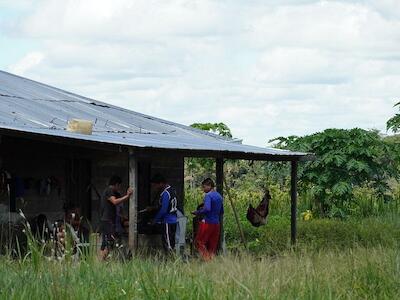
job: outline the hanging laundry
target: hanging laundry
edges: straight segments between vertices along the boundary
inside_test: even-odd
[[[60,196],[61,196],[62,188],[61,183],[62,181],[58,178],[54,176],[52,176],[50,177],[51,183],[51,190],[53,191],[57,191],[57,195]]]
[[[52,190],[51,186],[51,182],[52,182],[50,178],[47,178],[46,181],[46,195],[48,196],[50,195]]]
[[[8,172],[4,170],[0,172],[0,195],[9,195],[10,191],[10,182],[12,178],[11,174]]]
[[[14,179],[15,183],[15,190],[16,188],[15,194],[16,198],[21,198],[25,196],[25,187],[24,180],[20,177],[16,176]]]
[[[49,178],[43,178],[45,179],[41,179],[39,183],[39,195],[44,196],[49,196],[51,193],[51,179]]]

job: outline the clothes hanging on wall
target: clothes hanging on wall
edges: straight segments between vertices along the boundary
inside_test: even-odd
[[[1,170],[0,173],[0,201],[7,205],[8,205],[10,213],[11,212],[16,212],[16,183],[15,179],[10,172],[9,172],[5,170]]]
[[[50,178],[51,184],[50,182],[52,192],[53,190],[56,191],[58,196],[61,196],[62,188],[62,180],[54,176],[51,176]]]
[[[49,178],[44,178],[40,180],[39,185],[39,195],[44,196],[49,196],[51,193],[51,179]]]
[[[15,188],[16,189],[15,194],[16,198],[21,198],[25,196],[25,186],[24,181],[21,177],[17,176],[15,178],[14,176]]]
[[[2,170],[0,172],[0,195],[2,195],[4,194],[8,196],[10,192],[10,188],[9,184],[11,180],[12,176],[11,175],[8,171]]]

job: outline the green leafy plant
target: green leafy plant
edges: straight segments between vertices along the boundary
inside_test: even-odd
[[[215,172],[215,159],[203,158],[188,158],[185,162],[186,175],[188,173],[188,181],[192,187],[199,185],[202,179],[206,177],[212,177]],[[195,123],[191,125],[191,127],[216,134],[228,138],[232,138],[232,134],[230,128],[226,124],[222,123]]]
[[[391,130],[396,133],[397,132],[400,130],[400,113],[397,113],[396,115],[391,118],[387,121],[387,130]],[[395,108],[396,106],[400,107],[400,102],[399,102],[394,105]]]
[[[220,135],[225,137],[232,138],[232,134],[230,128],[225,124],[221,122],[219,123],[195,123],[189,126],[191,126],[191,127],[210,132]]]
[[[398,178],[397,166],[399,161],[392,143],[388,143],[381,137],[377,131],[371,131],[355,128],[350,130],[340,129],[328,129],[322,132],[302,137],[293,136],[277,138],[269,142],[276,142],[275,147],[314,153],[317,160],[300,165],[299,176],[302,190],[311,190],[319,210],[324,215],[344,217],[345,213],[346,203],[353,201],[353,191],[355,187],[368,186],[374,189],[379,196],[385,197],[389,189],[388,178]]]

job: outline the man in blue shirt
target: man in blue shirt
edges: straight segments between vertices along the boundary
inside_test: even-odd
[[[220,236],[220,216],[224,214],[223,205],[223,198],[215,189],[215,184],[213,180],[207,177],[202,183],[202,188],[205,194],[204,199],[203,207],[198,210],[193,212],[194,215],[203,216],[198,229],[195,240],[196,247],[204,259],[207,260],[211,259],[216,253]]]
[[[156,192],[160,194],[159,203],[159,209],[152,223],[155,224],[161,224],[162,228],[162,241],[164,249],[167,253],[171,253],[175,246],[175,236],[177,224],[177,200],[176,193],[175,189],[168,185],[165,179],[162,175],[158,174],[153,177],[151,181],[152,187]]]

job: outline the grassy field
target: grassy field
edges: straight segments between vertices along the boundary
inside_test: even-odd
[[[101,263],[96,261],[75,263],[56,262],[43,262],[35,268],[30,262],[18,263],[7,260],[1,261],[0,278],[0,298],[5,299],[187,299],[341,299],[398,299],[400,295],[400,253],[398,249],[377,246],[372,248],[356,247],[344,250],[282,252],[279,256],[269,257],[257,257],[249,254],[243,255],[220,257],[209,263],[203,263],[197,260],[187,263],[177,260],[162,262],[158,259],[136,259],[124,264],[115,262]]]
[[[231,206],[226,202],[225,231],[228,249],[227,253],[206,264],[195,257],[184,261],[173,257],[167,260],[163,257],[138,257],[126,262],[116,261],[100,262],[94,253],[79,261],[66,258],[60,261],[46,259],[37,247],[31,247],[31,255],[24,259],[12,259],[6,256],[0,258],[0,299],[368,299],[400,299],[400,222],[399,199],[388,204],[372,201],[362,195],[357,200],[353,215],[343,219],[315,217],[308,221],[302,220],[300,215],[308,206],[306,199],[300,199],[298,223],[298,242],[295,248],[291,246],[289,213],[290,201],[287,191],[273,191],[273,201],[271,205],[271,214],[267,225],[259,228],[252,227],[245,218],[246,211],[249,201],[256,205],[262,195],[258,192],[237,193],[232,191],[248,244],[246,251],[240,243],[237,226],[233,219]],[[187,193],[187,213],[201,201],[201,194],[195,191],[191,194]]]
[[[0,259],[0,299],[247,299],[396,299],[400,297],[400,215],[392,215],[356,220],[341,221],[337,220],[317,220],[299,222],[299,244],[293,250],[288,243],[289,224],[287,220],[277,216],[271,218],[269,225],[258,230],[258,237],[250,236],[255,232],[246,230],[250,243],[249,251],[243,252],[233,239],[230,243],[230,254],[220,257],[209,263],[194,259],[184,262],[178,259],[148,258],[138,258],[124,263],[112,261],[104,263],[98,261],[94,256],[80,262],[64,261],[49,261],[44,258],[33,257],[33,259],[13,260],[4,257]]]

